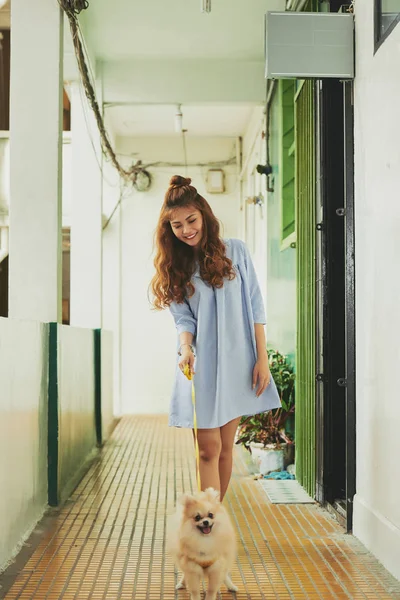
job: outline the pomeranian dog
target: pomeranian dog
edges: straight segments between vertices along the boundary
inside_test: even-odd
[[[229,591],[237,591],[228,574],[236,558],[236,542],[234,530],[226,510],[219,500],[219,492],[211,488],[194,495],[185,494],[179,499],[176,512],[169,520],[167,543],[167,549],[173,558],[177,567],[182,571],[183,575],[176,589],[186,587],[191,596],[191,600],[200,600],[200,591],[203,578],[208,579],[208,586],[206,600],[215,600],[221,586],[224,582]]]

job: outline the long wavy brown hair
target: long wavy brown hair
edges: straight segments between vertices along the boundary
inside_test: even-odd
[[[220,237],[220,225],[209,204],[197,191],[191,184],[191,179],[175,176],[170,179],[170,184],[167,190],[155,234],[156,255],[154,261],[156,273],[152,280],[150,287],[154,297],[153,304],[156,309],[161,310],[168,307],[173,301],[180,303],[194,294],[195,289],[191,279],[198,261],[201,278],[216,289],[224,286],[224,279],[232,280],[236,277],[231,260],[226,255],[226,247]],[[193,248],[183,242],[176,237],[170,223],[174,210],[183,207],[193,207],[201,212],[203,220],[202,239],[196,256]]]

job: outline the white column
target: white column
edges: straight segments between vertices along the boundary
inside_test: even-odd
[[[61,259],[62,107],[63,68],[63,22],[61,9],[55,0],[37,0],[30,2],[23,0],[13,0],[11,15],[12,34],[11,41],[10,154],[10,290],[9,295],[10,317],[43,321],[61,321]]]
[[[99,133],[91,110],[87,102],[84,91],[79,83],[74,83],[71,87],[71,128],[72,150],[72,188],[71,221],[71,301],[70,324],[75,326],[97,328],[102,326],[102,179],[101,168],[102,160]]]

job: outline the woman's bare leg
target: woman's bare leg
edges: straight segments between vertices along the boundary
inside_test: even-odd
[[[202,490],[212,487],[216,490],[220,491],[219,462],[222,446],[220,428],[214,428],[212,429],[199,429],[197,433],[200,453],[200,472],[201,486]]]
[[[221,446],[222,444],[219,460],[219,476],[221,488],[220,490],[221,496],[221,502],[225,495],[231,478],[233,459],[233,448],[235,435],[240,421],[240,417],[231,421],[222,427],[220,428]]]

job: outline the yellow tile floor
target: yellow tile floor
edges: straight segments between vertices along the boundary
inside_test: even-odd
[[[192,439],[190,431],[167,428],[166,417],[136,416],[123,418],[103,451],[100,459],[96,460],[68,502],[44,519],[35,534],[38,540],[24,564],[19,558],[12,574],[0,576],[0,598],[7,600],[129,600],[188,599],[187,591],[174,592],[176,574],[170,560],[164,553],[166,517],[173,508],[176,497],[184,490],[192,490],[195,486]],[[400,599],[400,586],[353,536],[347,535],[328,513],[316,505],[272,505],[258,483],[251,476],[242,452],[236,450],[233,480],[226,501],[236,527],[239,541],[239,556],[231,578],[239,586],[238,599],[381,599]],[[220,598],[234,598],[229,592],[223,591]]]

